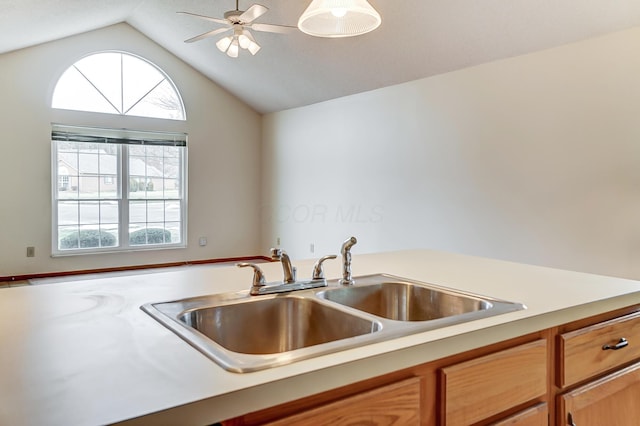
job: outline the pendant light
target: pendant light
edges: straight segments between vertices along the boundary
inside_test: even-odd
[[[381,18],[378,12],[365,0],[313,0],[301,16],[298,22],[298,28],[303,32],[313,36],[334,38],[355,36],[364,34],[374,30],[381,24]]]

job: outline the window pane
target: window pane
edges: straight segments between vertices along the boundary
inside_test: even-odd
[[[165,76],[149,63],[131,55],[123,55],[123,69],[124,79],[123,83],[124,101],[124,108],[125,114],[148,93],[157,85],[164,80]],[[154,115],[146,115],[152,117],[157,117]]]
[[[170,221],[175,222],[179,222],[181,219],[181,207],[179,201],[165,201],[165,219],[168,223]]]
[[[78,193],[79,198],[97,198],[98,196],[99,178],[96,176],[82,176],[82,174],[79,178],[79,184],[78,188],[79,194]]]
[[[166,80],[156,87],[127,112],[128,115],[151,117],[170,119],[183,120],[184,116],[181,106],[181,101],[171,83]]]
[[[118,112],[95,88],[73,65],[64,73],[58,81],[53,96],[52,103],[52,107],[56,108],[85,111],[102,113],[117,114]]]
[[[79,247],[79,234],[77,226],[58,226],[58,248],[62,250],[77,248]]]
[[[90,202],[80,202],[79,205],[80,218],[79,223],[83,225],[92,225],[100,223],[100,212],[99,203],[96,201],[92,201]]]
[[[164,182],[165,198],[172,199],[180,199],[181,197],[179,179],[165,179]]]
[[[101,247],[115,247],[119,245],[118,240],[118,224],[114,225],[106,225],[100,227],[100,234],[101,240],[100,238]]]
[[[74,201],[65,201],[61,202],[58,202],[58,211],[57,213],[58,225],[77,225],[78,223],[79,213],[78,202]]]
[[[181,233],[181,226],[180,222],[169,222],[165,224],[166,228],[166,230],[170,232],[171,234],[171,242],[174,243],[178,243],[182,242]]]
[[[119,203],[116,201],[104,201],[100,203],[100,223],[105,224],[113,224],[117,225],[119,221]]]
[[[146,209],[146,201],[133,201],[129,203],[129,222],[132,224],[140,224],[140,223],[144,224],[147,222]]]
[[[164,201],[147,201],[147,220],[151,222],[163,222],[165,217],[164,210]]]
[[[119,198],[118,195],[119,181],[116,175],[102,175],[102,179],[100,181],[100,197],[104,199],[105,198]]]
[[[78,155],[78,171],[80,175],[95,175],[99,174],[99,150],[95,150],[91,151],[80,152]]]

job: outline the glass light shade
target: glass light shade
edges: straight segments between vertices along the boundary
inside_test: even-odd
[[[234,38],[234,39],[231,43],[227,51],[227,55],[233,58],[237,58],[239,53],[239,45],[238,40]]]
[[[313,0],[306,10],[302,14],[298,22],[298,28],[303,32],[312,36],[333,38],[355,36],[367,33],[377,28],[381,23],[381,18],[378,12],[365,0]]]
[[[243,34],[239,36],[238,41],[239,39],[239,44],[242,49],[246,49],[250,46],[251,40],[245,35]]]
[[[216,41],[216,45],[218,49],[222,52],[226,52],[229,47],[230,46],[232,41],[232,37],[229,36],[221,38],[217,43]]]
[[[252,41],[249,46],[248,49],[251,54],[254,55],[262,48],[254,41]]]

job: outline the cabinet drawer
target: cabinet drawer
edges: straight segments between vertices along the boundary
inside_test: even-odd
[[[548,426],[549,422],[549,418],[548,407],[546,403],[540,403],[540,404],[524,410],[516,414],[497,422],[490,424],[493,426]]]
[[[441,369],[440,376],[443,395],[442,400],[443,405],[441,423],[448,425],[466,425],[473,424],[514,407],[547,395],[547,341],[542,339]]]
[[[421,379],[416,377],[381,387],[349,397],[266,424],[263,426],[320,425],[330,425],[334,426],[366,424],[375,425],[419,425],[421,421]]]
[[[559,342],[559,369],[558,386],[563,387],[568,386],[640,358],[640,312],[631,314],[560,335]],[[614,346],[622,340],[625,339],[628,343],[627,345],[621,344],[619,349],[604,349],[605,345]]]

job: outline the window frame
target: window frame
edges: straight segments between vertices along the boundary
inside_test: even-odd
[[[140,131],[124,129],[111,129],[71,126],[52,123],[51,153],[52,183],[51,203],[52,209],[52,257],[124,252],[131,252],[155,250],[187,248],[187,190],[188,162],[187,135],[183,133],[152,131]],[[58,158],[58,143],[65,140],[55,140],[53,132],[62,128],[70,131],[88,135],[92,133],[99,137],[111,136],[124,137],[118,144],[117,167],[117,180],[120,181],[117,198],[98,198],[97,201],[118,201],[118,242],[117,246],[103,247],[60,249],[59,243],[58,203],[65,200],[58,196],[59,189]],[[141,137],[154,137],[155,135],[164,138],[176,137],[185,139],[180,153],[179,192],[182,196],[178,199],[156,198],[130,198],[129,147],[143,145],[158,146],[153,143],[135,143],[125,142],[126,139],[139,141]],[[131,245],[129,241],[130,215],[129,206],[131,201],[180,201],[180,229],[181,241],[176,243],[164,243]],[[76,198],[69,201],[82,201],[82,198]]]

